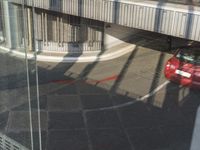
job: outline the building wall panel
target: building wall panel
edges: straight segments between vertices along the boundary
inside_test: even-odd
[[[158,27],[158,32],[165,34],[166,34],[170,33],[172,26],[172,21],[173,20],[169,19],[173,17],[173,14],[174,12],[166,10],[160,10],[160,15],[159,13],[160,17],[159,15],[159,21],[158,21],[159,23],[157,27]]]
[[[150,30],[151,28],[151,23],[152,19],[151,21],[150,18],[153,14],[151,14],[151,8],[147,7],[145,7],[145,15],[144,13],[145,17],[145,21],[143,22],[145,22],[144,27],[145,30]]]
[[[105,22],[119,24],[125,26],[157,32],[178,37],[194,40],[199,40],[199,32],[200,28],[199,21],[199,13],[193,13],[193,9],[185,11],[177,8],[178,7],[170,8],[170,9],[166,7],[160,8],[144,4],[144,5],[135,3],[131,4],[131,3],[121,1],[117,2],[113,0],[34,0],[34,6],[45,9],[62,12],[68,14],[98,20]],[[9,0],[12,2],[20,4],[23,0]],[[27,0],[27,5],[32,6],[32,0]]]
[[[165,10],[167,11],[163,13],[166,13],[164,15],[164,19],[162,19],[166,22],[162,23],[162,32],[165,34],[167,34],[171,32],[172,24],[172,19],[170,18],[173,18],[173,13],[175,12],[169,11]]]
[[[137,21],[136,18],[137,20],[136,15],[137,11],[136,8],[137,8],[134,4],[133,6],[133,10],[132,15],[133,13],[132,18],[132,27],[134,27],[135,29]]]
[[[138,9],[138,14],[137,12],[138,16],[138,28],[140,29],[144,29],[145,24],[145,20],[146,14],[145,12],[146,10],[144,6],[139,6]]]
[[[128,5],[127,8],[128,15],[127,20],[127,26],[130,26],[131,20],[131,13],[128,12],[131,12],[131,7],[132,9],[131,5]]]
[[[194,28],[191,33],[191,37],[195,37],[193,38],[196,39],[196,33],[198,26],[199,25],[200,25],[199,23],[198,25],[198,20],[199,16],[195,15],[193,19],[193,28]]]
[[[89,1],[87,0],[83,0],[83,4],[82,8],[84,13],[83,12],[82,16],[85,17],[89,16]]]
[[[100,51],[101,49],[102,44],[103,28],[104,27],[103,23],[98,21],[86,19],[84,19],[80,17],[76,17],[69,15],[61,15],[50,12],[45,11],[38,9],[36,9],[36,23],[35,28],[37,33],[36,36],[37,49],[43,51],[76,51],[74,52],[83,51]]]
[[[186,31],[188,16],[186,13],[174,12],[174,19],[173,30],[172,35],[184,38],[186,35],[187,37],[186,32]]]
[[[197,19],[197,23],[196,27],[194,31],[195,32],[194,37],[195,40],[200,41],[200,25],[199,27],[200,23],[200,16],[198,16]]]
[[[130,14],[129,16],[130,12],[130,8],[128,4],[124,4],[122,3],[118,6],[120,6],[117,12],[116,10],[116,13],[119,13],[114,16],[120,16],[116,19],[118,19],[118,23],[121,25],[128,26],[129,23],[130,25],[129,21],[130,23]],[[123,17],[126,16],[128,17]]]

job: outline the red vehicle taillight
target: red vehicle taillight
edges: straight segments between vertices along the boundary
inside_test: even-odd
[[[171,63],[168,61],[166,65],[166,68],[164,69],[169,70],[170,69]]]
[[[168,61],[166,65],[166,70],[175,70],[176,68],[176,66],[169,61]]]
[[[171,61],[170,59],[166,64],[165,67],[165,74],[166,78],[170,79],[171,75],[175,72],[176,68],[176,67]]]

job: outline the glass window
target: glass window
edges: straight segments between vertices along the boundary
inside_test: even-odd
[[[192,49],[194,50],[190,49],[183,49],[185,50],[180,50],[176,56],[178,58],[183,61],[188,62],[195,64],[200,64],[200,50],[198,49]]]

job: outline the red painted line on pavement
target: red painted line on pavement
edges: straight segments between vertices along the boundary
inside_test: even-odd
[[[102,82],[100,83],[113,80],[117,80],[118,79],[118,75],[113,75],[115,76],[108,77],[104,79],[99,81],[100,82]]]
[[[114,76],[107,77],[103,79],[99,80],[92,80],[90,81],[89,79],[89,83],[96,83],[96,84],[100,83],[104,83],[109,81],[116,80],[118,79],[118,75],[114,75]],[[87,80],[87,82],[88,82],[88,81]]]
[[[112,75],[114,76],[107,77],[103,79],[99,80],[93,80],[81,81],[84,83],[88,83],[95,84],[104,83],[109,81],[116,80],[118,79],[118,75]],[[72,84],[76,82],[76,80],[53,80],[49,82],[53,83],[66,84]]]

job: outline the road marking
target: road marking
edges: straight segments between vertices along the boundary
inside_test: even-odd
[[[110,76],[100,80],[87,80],[86,83],[92,83],[90,84],[94,83],[93,84],[105,83],[110,81],[117,80],[119,78],[118,75],[112,75],[114,76]]]
[[[155,94],[168,84],[171,82],[169,81],[165,81],[164,83],[159,86],[151,92],[148,94],[138,99],[142,101],[154,95]]]
[[[97,111],[102,111],[107,110],[116,109],[124,107],[137,103],[139,101],[143,101],[157,93],[159,91],[168,84],[170,83],[169,81],[165,81],[165,82],[156,88],[151,92],[143,96],[143,97],[138,98],[137,97],[135,101],[133,101],[122,104],[108,107],[104,107],[95,109],[88,109],[84,111],[88,112]]]
[[[83,83],[90,84],[96,84],[105,83],[110,81],[117,80],[118,79],[118,75],[115,75],[111,76],[104,78],[100,80],[91,80],[93,79],[84,80],[80,81]],[[77,81],[79,81],[75,79],[73,80],[53,80],[49,82],[53,83],[66,84],[73,84]]]

